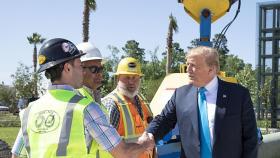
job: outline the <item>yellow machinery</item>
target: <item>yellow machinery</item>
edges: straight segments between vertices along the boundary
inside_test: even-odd
[[[212,43],[210,42],[211,32],[211,23],[212,23],[221,17],[227,12],[230,10],[232,4],[237,1],[237,0],[178,0],[178,2],[183,4],[186,12],[188,14],[196,21],[200,24],[200,45],[208,46],[212,46]],[[239,1],[238,6],[238,8],[234,17],[232,21],[227,24],[222,31],[221,34],[224,35],[229,27],[235,19],[240,11],[241,0],[238,0]],[[219,44],[219,39],[218,42]]]
[[[178,2],[185,4],[184,5],[184,8],[187,13],[196,21],[199,23],[200,23],[200,19],[201,11],[207,8],[211,13],[212,18],[211,21],[212,22],[216,21],[217,19],[221,17],[229,10],[231,5],[231,1],[229,0],[182,0]]]

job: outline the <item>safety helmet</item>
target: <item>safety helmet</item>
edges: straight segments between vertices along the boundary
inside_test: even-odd
[[[83,42],[85,43],[81,43],[77,45],[77,48],[84,53],[86,53],[85,55],[81,57],[81,60],[82,62],[92,60],[102,60],[102,56],[98,48],[94,47],[91,43],[87,42]]]
[[[125,75],[136,75],[143,76],[142,72],[141,71],[141,67],[139,62],[134,58],[130,57],[125,57],[127,58],[123,58],[119,63],[117,69],[117,73],[116,71],[115,75],[127,74]]]
[[[79,57],[85,54],[86,53],[81,53],[73,43],[65,39],[59,38],[56,38],[49,40],[43,44],[39,51],[38,61],[39,63],[40,69],[39,67],[38,73],[55,66],[59,64]]]

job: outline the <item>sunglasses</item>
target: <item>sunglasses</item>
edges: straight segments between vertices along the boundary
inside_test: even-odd
[[[89,69],[91,73],[99,73],[103,72],[103,67],[102,66],[98,67],[100,66],[92,66],[88,67],[83,67],[85,70],[85,68]]]

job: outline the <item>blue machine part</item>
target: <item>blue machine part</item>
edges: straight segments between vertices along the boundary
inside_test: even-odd
[[[200,40],[199,45],[212,47],[212,43],[210,42],[211,32],[211,14],[210,10],[206,9],[205,9],[201,12],[200,21]]]
[[[159,158],[170,158],[170,157],[174,158],[178,158],[180,157],[181,147],[179,132],[178,126],[176,124],[175,128],[166,135],[165,135],[163,139],[158,141],[156,144],[157,148],[157,153]]]
[[[262,133],[260,129],[261,128],[257,128],[257,132],[258,140],[258,144],[261,144],[263,139]]]
[[[175,143],[164,144],[166,145],[157,146],[157,153],[159,158],[180,158],[181,147],[181,143],[179,142],[173,142]]]

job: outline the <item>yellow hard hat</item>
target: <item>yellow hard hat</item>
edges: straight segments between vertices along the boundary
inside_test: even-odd
[[[118,65],[117,72],[116,71],[115,75],[122,75],[120,74],[129,75],[136,75],[143,76],[143,75],[141,71],[141,67],[139,62],[134,58],[130,57],[125,57],[127,58],[124,58],[120,61]]]

